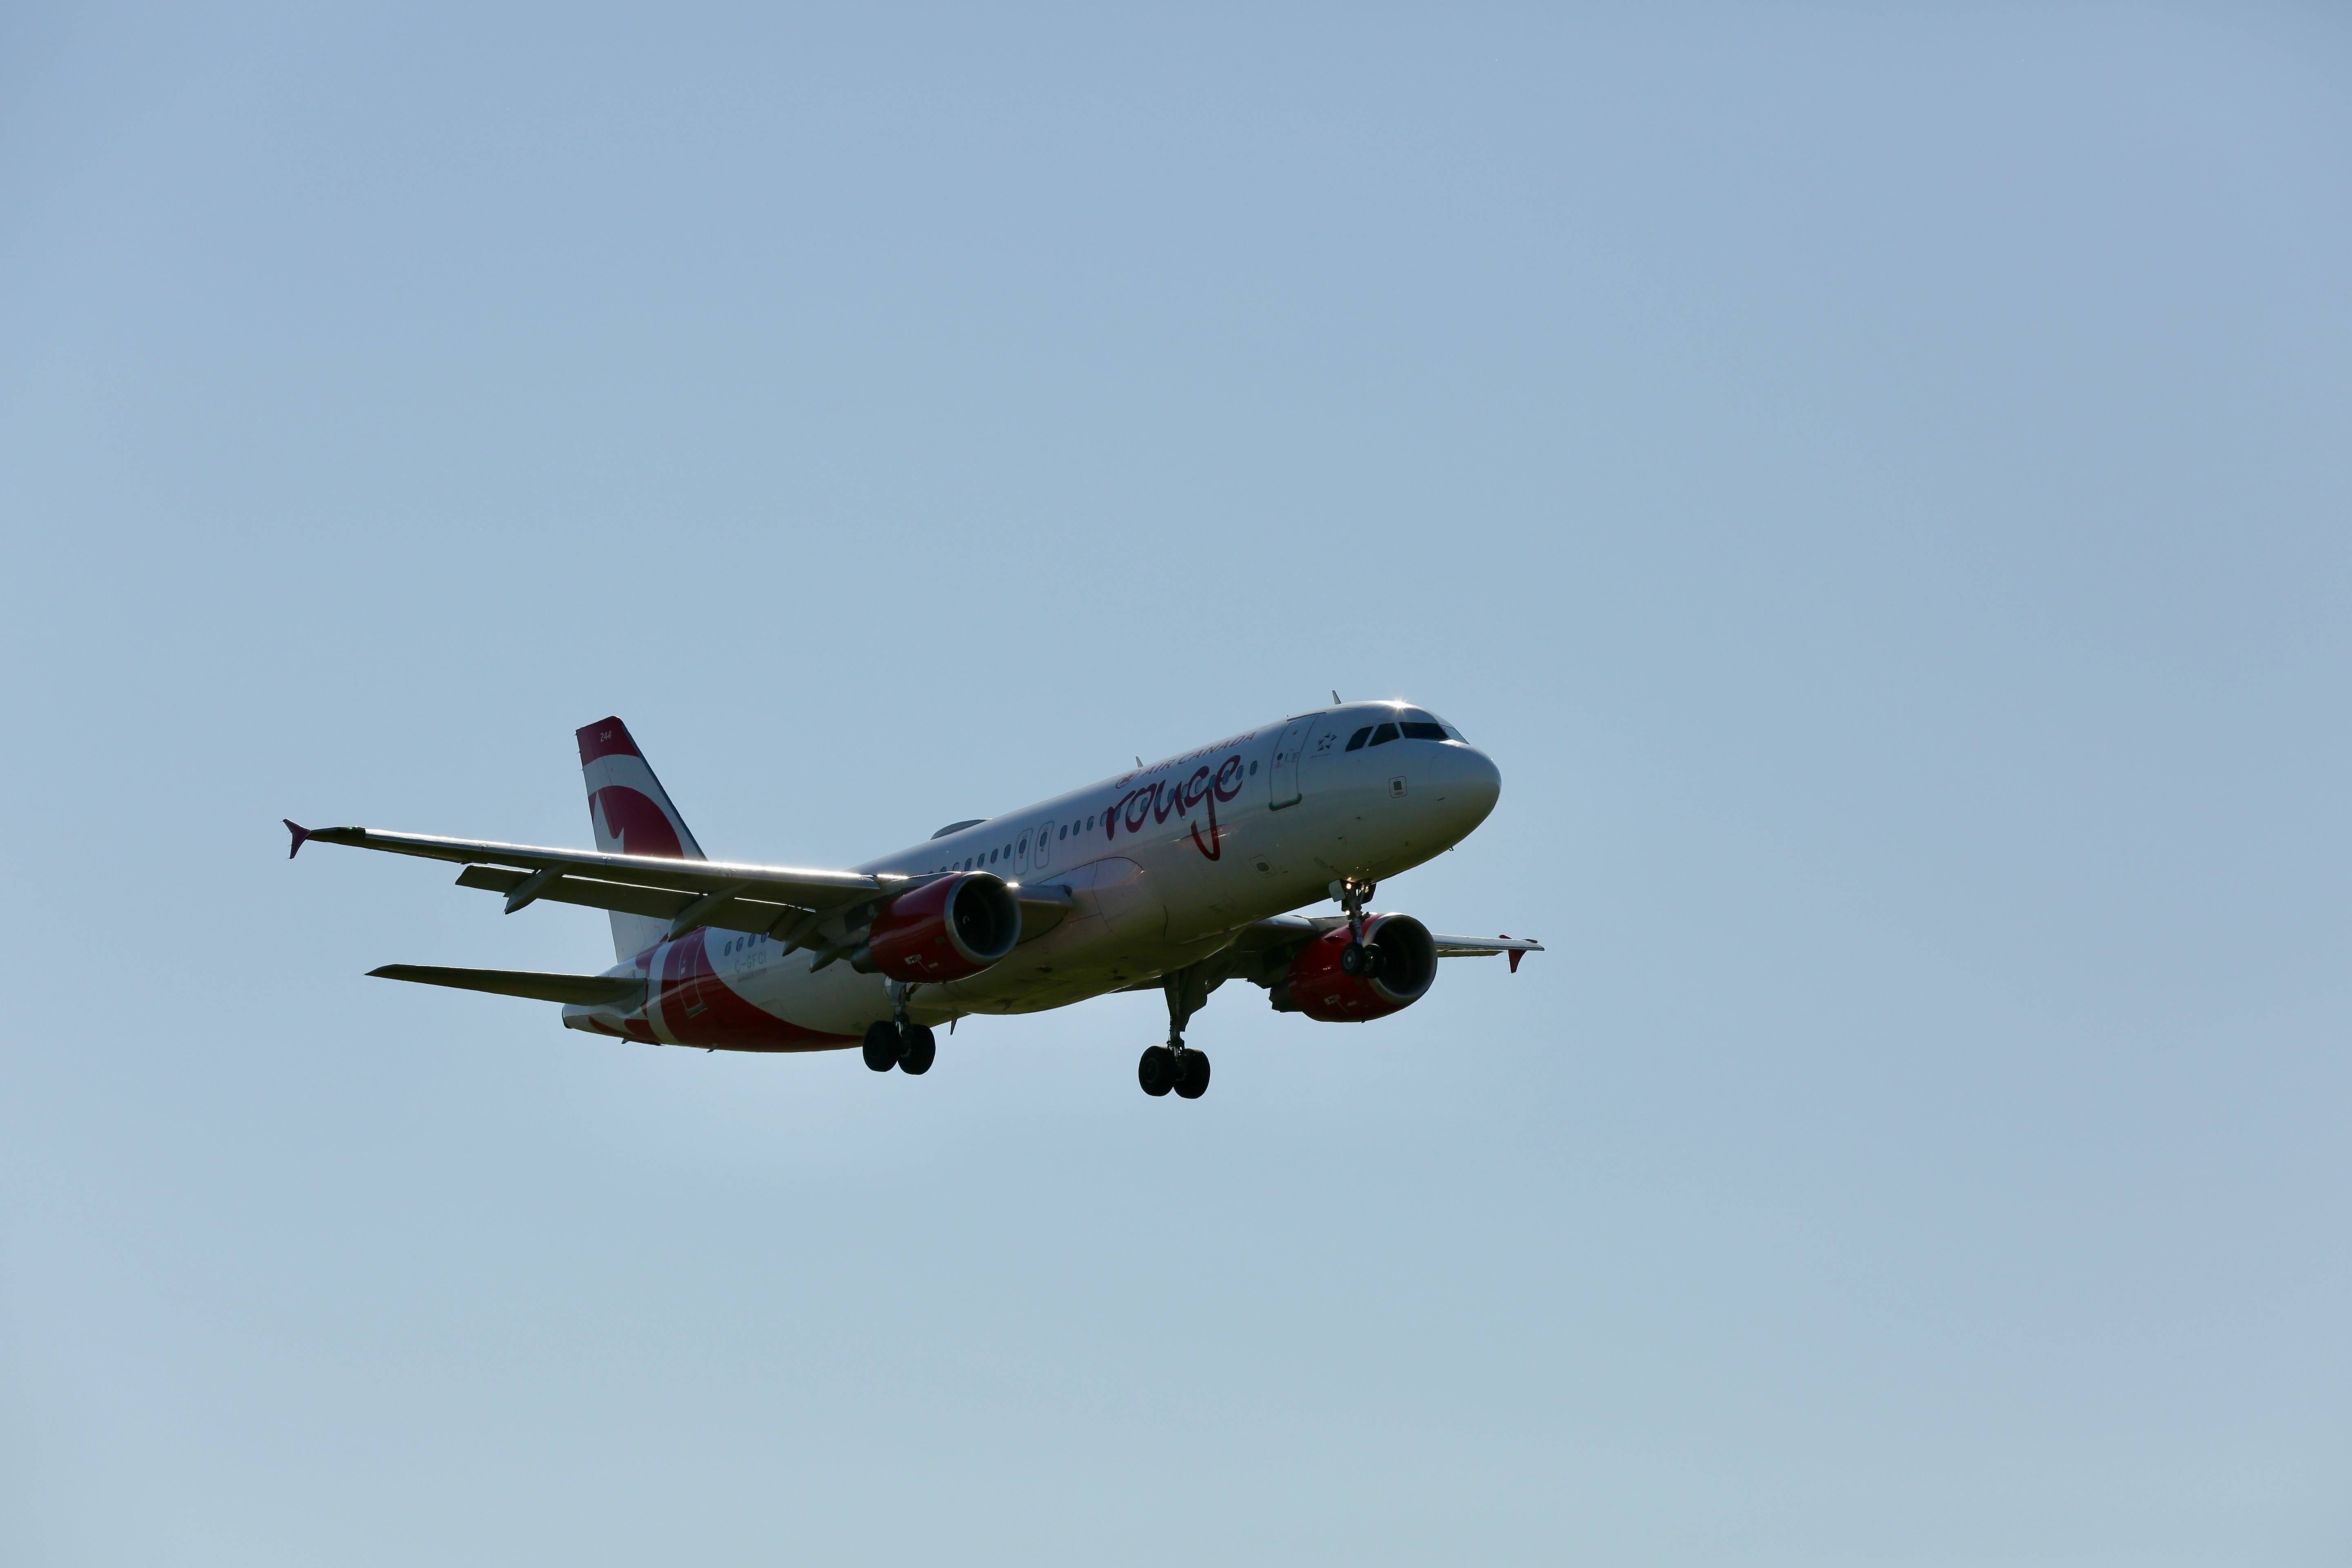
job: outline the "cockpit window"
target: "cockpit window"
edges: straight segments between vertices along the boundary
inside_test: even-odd
[[[1459,730],[1426,710],[1407,708],[1399,713],[1407,738],[1437,739],[1450,739],[1466,743],[1466,739]],[[1415,726],[1428,726],[1425,731]]]
[[[1433,739],[1451,739],[1467,743],[1461,731],[1428,711],[1415,709],[1405,709],[1399,713],[1407,738]]]
[[[1441,742],[1451,739],[1466,744],[1466,741],[1460,731],[1425,710],[1414,709],[1398,710],[1398,722],[1362,727],[1353,732],[1343,750],[1352,752],[1369,745],[1378,746],[1401,738]]]

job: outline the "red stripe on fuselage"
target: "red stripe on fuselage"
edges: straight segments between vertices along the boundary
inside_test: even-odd
[[[716,975],[706,952],[707,930],[698,929],[677,942],[664,944],[656,952],[660,972],[658,1003],[661,1029],[674,1044],[748,1051],[797,1051],[840,1048],[859,1043],[858,1037],[814,1031],[770,1014],[733,992]]]

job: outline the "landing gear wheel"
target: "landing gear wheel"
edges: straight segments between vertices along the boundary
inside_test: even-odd
[[[1342,947],[1340,955],[1339,965],[1343,973],[1349,976],[1360,976],[1366,973],[1369,951],[1364,944],[1352,941]]]
[[[908,1024],[899,1026],[898,1033],[900,1052],[898,1064],[906,1074],[918,1076],[929,1070],[936,1057],[936,1041],[932,1030],[923,1026]]]
[[[887,1072],[898,1064],[900,1043],[897,1026],[885,1020],[870,1025],[865,1035],[863,1055],[866,1067],[877,1072]]]
[[[1154,1097],[1164,1097],[1175,1084],[1177,1076],[1177,1055],[1165,1046],[1154,1046],[1142,1052],[1138,1069],[1139,1082],[1144,1092]]]
[[[1199,1050],[1186,1049],[1176,1059],[1174,1090],[1177,1095],[1187,1100],[1197,1100],[1204,1093],[1210,1082],[1211,1068],[1209,1058]]]

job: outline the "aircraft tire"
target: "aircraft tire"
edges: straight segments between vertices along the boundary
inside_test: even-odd
[[[933,1032],[927,1026],[910,1024],[899,1032],[900,1052],[898,1066],[909,1076],[919,1076],[928,1071],[935,1060],[937,1047]]]
[[[1197,1100],[1204,1094],[1211,1079],[1211,1065],[1208,1058],[1200,1051],[1188,1049],[1177,1059],[1174,1089],[1176,1095],[1188,1100]]]
[[[1369,950],[1361,943],[1351,942],[1341,948],[1339,965],[1343,973],[1351,977],[1365,973]]]
[[[1154,1046],[1144,1050],[1139,1061],[1138,1074],[1139,1084],[1145,1093],[1154,1097],[1164,1097],[1175,1084],[1176,1055],[1164,1046]]]
[[[896,1026],[887,1021],[878,1021],[869,1026],[865,1036],[863,1052],[865,1063],[874,1072],[887,1072],[898,1064],[900,1045]]]

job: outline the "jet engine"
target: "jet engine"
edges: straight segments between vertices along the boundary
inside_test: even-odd
[[[1271,999],[1276,1010],[1299,1012],[1321,1022],[1361,1021],[1393,1014],[1421,998],[1429,989],[1437,970],[1437,951],[1431,934],[1420,921],[1402,914],[1381,914],[1364,921],[1362,952],[1352,963],[1346,954],[1352,940],[1345,926],[1324,933],[1303,946],[1293,958],[1284,978],[1272,989]]]
[[[1018,942],[1022,928],[1020,906],[1003,880],[988,872],[969,872],[946,876],[897,898],[876,917],[853,963],[854,968],[906,983],[953,981],[975,974],[1004,958]]]

